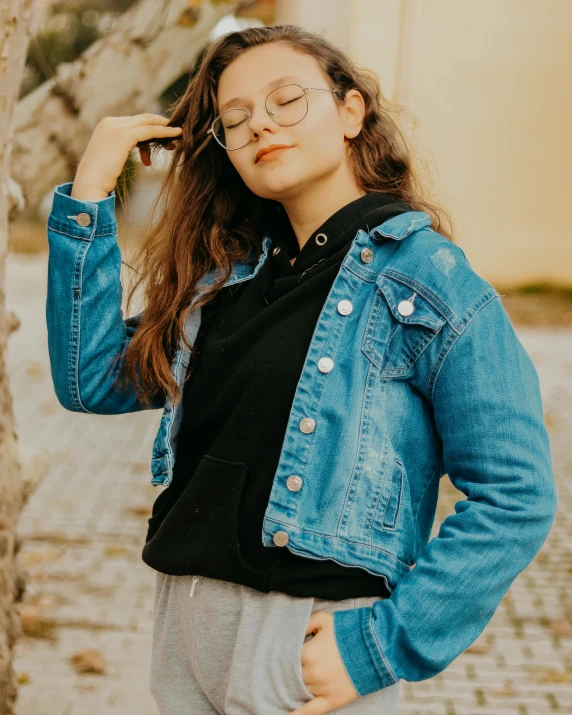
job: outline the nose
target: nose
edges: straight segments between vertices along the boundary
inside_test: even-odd
[[[266,128],[273,133],[278,126],[267,113],[265,105],[261,104],[262,105],[255,105],[251,110],[251,118],[249,122],[249,126],[251,138],[260,135]]]

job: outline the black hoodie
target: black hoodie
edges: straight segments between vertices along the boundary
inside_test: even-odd
[[[370,192],[341,208],[316,229],[301,249],[285,212],[280,208],[265,216],[265,232],[273,237],[270,255],[252,279],[222,289],[204,309],[195,345],[199,351],[183,392],[183,413],[171,485],[156,498],[142,555],[144,562],[160,572],[177,575],[200,575],[235,582],[266,592],[274,590],[296,596],[340,600],[353,597],[389,595],[382,578],[358,567],[292,553],[289,549],[262,545],[262,523],[276,471],[292,402],[318,316],[349,247],[359,228],[367,232],[394,216],[413,209],[389,194]]]

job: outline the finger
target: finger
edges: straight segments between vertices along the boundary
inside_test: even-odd
[[[306,631],[305,635],[312,633],[318,633],[319,630],[325,627],[328,623],[328,616],[332,616],[329,612],[322,610],[317,610],[312,613],[307,623],[306,627]]]
[[[125,118],[128,123],[138,126],[139,125],[151,124],[162,125],[166,125],[172,120],[169,118],[161,115],[150,113],[141,113],[143,114],[134,115],[126,117]]]
[[[138,126],[132,129],[134,140],[134,144],[139,142],[151,140],[155,138],[171,138],[179,137],[182,133],[182,127],[167,127],[156,125],[150,125],[146,125]]]

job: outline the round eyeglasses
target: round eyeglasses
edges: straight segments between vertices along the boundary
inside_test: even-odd
[[[306,87],[296,84],[286,84],[270,92],[265,101],[265,107],[268,114],[275,123],[281,126],[291,126],[299,122],[306,116],[308,109],[307,90],[313,90],[337,92],[335,88],[324,88]],[[226,111],[216,117],[207,133],[211,133],[217,142],[226,150],[233,151],[246,146],[251,140],[249,123],[253,113],[243,108],[234,108]]]

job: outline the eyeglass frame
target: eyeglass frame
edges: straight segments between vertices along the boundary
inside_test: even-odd
[[[306,91],[310,89],[321,91],[328,91],[340,94],[336,88],[318,88],[309,86],[303,87],[296,83],[287,83],[272,90],[266,97],[264,102],[264,106],[269,117],[274,121],[272,117],[273,112],[271,113],[266,106],[266,102],[269,96],[274,92],[286,86],[298,86],[304,93],[306,100],[306,112],[302,118],[292,124],[282,125],[275,122],[278,126],[293,126],[303,120],[308,114],[309,105]],[[228,148],[218,140],[214,132],[214,125],[216,121],[226,113],[239,109],[245,112],[249,116],[249,123],[252,118],[252,112],[242,107],[234,107],[216,116],[206,134],[211,133],[217,144],[227,151],[235,151],[245,147],[253,140],[251,139],[245,144],[235,149]],[[251,110],[258,106],[262,105],[253,105]]]

